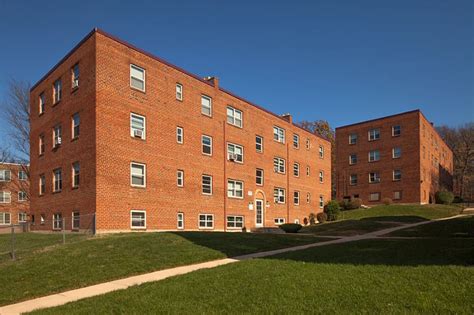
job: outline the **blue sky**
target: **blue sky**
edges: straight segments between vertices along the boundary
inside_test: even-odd
[[[0,0],[0,99],[5,98],[5,84],[10,77],[35,82],[44,74],[95,26],[165,59],[200,76],[214,75],[219,77],[221,86],[276,113],[292,112],[296,121],[326,119],[335,127],[394,113],[420,108],[436,125],[445,124],[453,126],[474,120],[474,3],[468,0],[444,1],[435,0],[423,1],[410,0],[386,1],[375,0],[305,1],[166,1],[19,1]],[[7,132],[5,125],[0,123],[0,136]]]

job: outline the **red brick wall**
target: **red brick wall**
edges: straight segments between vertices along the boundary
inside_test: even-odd
[[[283,119],[256,107],[216,87],[119,42],[101,33],[96,33],[76,53],[88,54],[96,46],[93,62],[81,67],[81,74],[92,67],[90,75],[96,84],[96,100],[85,101],[81,98],[80,107],[85,113],[80,125],[96,135],[86,139],[77,147],[79,151],[66,155],[73,144],[59,148],[64,152],[62,158],[46,163],[37,158],[31,160],[37,175],[46,170],[50,172],[59,165],[69,165],[81,156],[81,170],[96,170],[93,174],[82,173],[81,180],[90,182],[87,190],[79,189],[38,198],[35,206],[39,209],[52,208],[64,199],[68,206],[61,206],[67,213],[78,202],[84,202],[79,208],[94,209],[97,213],[97,228],[102,231],[130,230],[130,210],[146,210],[148,230],[176,229],[176,212],[183,212],[185,216],[185,229],[198,229],[198,213],[214,214],[215,230],[224,230],[224,215],[241,215],[245,217],[245,227],[254,228],[255,210],[249,210],[249,204],[253,202],[258,190],[262,191],[269,206],[265,208],[265,226],[274,226],[274,218],[281,217],[292,222],[297,218],[301,222],[311,212],[319,212],[319,195],[323,195],[326,202],[330,197],[330,143],[297,127]],[[134,188],[130,186],[130,165],[132,161],[146,164],[147,178],[146,188]],[[146,94],[130,88],[130,63],[146,68]],[[146,116],[146,140],[140,140],[130,137],[130,112]],[[225,162],[227,141],[244,146],[244,164]],[[244,181],[244,199],[226,199],[227,178]],[[228,104],[243,112],[243,128],[238,128],[226,123],[226,108]],[[213,175],[213,196],[206,196],[201,193],[201,174]],[[213,156],[201,155],[201,134],[213,136]],[[212,97],[213,115],[208,117],[201,114],[201,93]],[[279,156],[287,160],[287,172],[284,176],[273,172],[273,156]],[[286,188],[286,204],[280,205],[273,202],[273,186]],[[273,141],[273,125],[286,129],[286,145]],[[265,182],[263,188],[255,185],[255,171],[257,167],[265,170]],[[73,55],[57,69],[57,73],[66,74],[76,61]],[[55,73],[33,90],[32,95],[50,86],[58,74]],[[264,153],[257,153],[255,149],[255,134],[264,136]],[[176,173],[178,169],[185,171],[185,183],[183,189],[176,186]],[[176,144],[176,126],[184,127],[184,144]],[[177,82],[183,85],[183,102],[175,99],[175,86]],[[37,134],[53,126],[41,124],[36,120],[31,122]],[[291,147],[293,132],[300,135],[300,150]],[[300,190],[300,206],[293,206],[293,190]],[[293,161],[300,163],[300,178],[293,177]],[[318,157],[319,144],[324,146],[325,154],[324,160]],[[86,146],[93,146],[91,155],[82,157]],[[323,169],[325,176],[324,183],[319,183],[318,174]],[[69,100],[64,99],[58,106],[69,107]],[[310,151],[305,148],[306,137],[311,141]],[[311,192],[311,203],[306,203],[306,192]],[[311,167],[311,176],[306,176],[306,165]],[[77,199],[69,197],[74,193],[78,195]],[[72,113],[68,112],[62,119],[69,117]]]
[[[11,170],[11,181],[0,182],[0,191],[11,192],[11,203],[0,203],[0,213],[10,213],[11,219],[11,224],[19,224],[19,213],[29,213],[29,201],[19,201],[19,191],[25,191],[29,195],[29,181],[27,180],[24,181],[19,179],[18,175],[20,170],[24,171],[28,171],[27,166],[23,165],[6,163],[0,163],[0,170]],[[0,234],[2,229],[1,229],[3,225],[0,222]]]

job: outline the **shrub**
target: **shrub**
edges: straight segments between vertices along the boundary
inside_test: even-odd
[[[464,202],[463,198],[459,196],[455,196],[453,200],[453,203],[462,203]]]
[[[340,206],[339,204],[336,200],[332,200],[328,202],[324,208],[324,214],[325,212],[329,221],[333,221],[337,220],[338,216],[340,212]]]
[[[287,233],[297,233],[302,227],[302,225],[294,223],[287,223],[279,226],[279,228],[283,230]]]
[[[316,219],[317,217],[314,213],[310,213],[309,216],[309,221],[310,225],[314,225],[316,223]]]
[[[438,191],[435,195],[435,197],[436,203],[441,204],[450,204],[453,202],[454,198],[454,194],[448,191]]]
[[[393,200],[392,202],[392,199],[388,198],[383,198],[382,201],[383,204],[388,205],[392,204]]]
[[[362,200],[359,198],[355,198],[350,201],[346,203],[345,208],[345,209],[350,210],[358,209],[360,208],[362,204]]]
[[[322,212],[321,212],[316,215],[318,216],[316,216],[319,223],[323,223],[326,222],[328,217],[327,217],[326,213]]]

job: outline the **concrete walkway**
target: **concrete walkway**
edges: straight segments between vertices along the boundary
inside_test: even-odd
[[[461,217],[467,215],[458,215],[452,217],[420,222],[398,226],[360,235],[352,236],[326,241],[287,248],[249,254],[240,256],[173,268],[157,271],[145,274],[112,281],[47,296],[25,301],[18,303],[0,307],[0,314],[4,315],[19,314],[43,308],[48,308],[62,305],[82,299],[104,294],[114,291],[128,288],[132,286],[158,281],[171,277],[186,274],[197,270],[211,268],[250,259],[259,258],[322,246],[345,243],[367,239],[372,239],[402,229],[409,228],[434,222]]]

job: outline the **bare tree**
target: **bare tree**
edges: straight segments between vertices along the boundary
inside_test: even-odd
[[[29,103],[30,83],[13,79],[9,80],[7,90],[7,96],[3,103],[4,113],[4,117],[10,128],[10,138],[12,149],[12,158],[21,163],[27,163],[29,160],[29,154],[30,118],[30,105]]]

